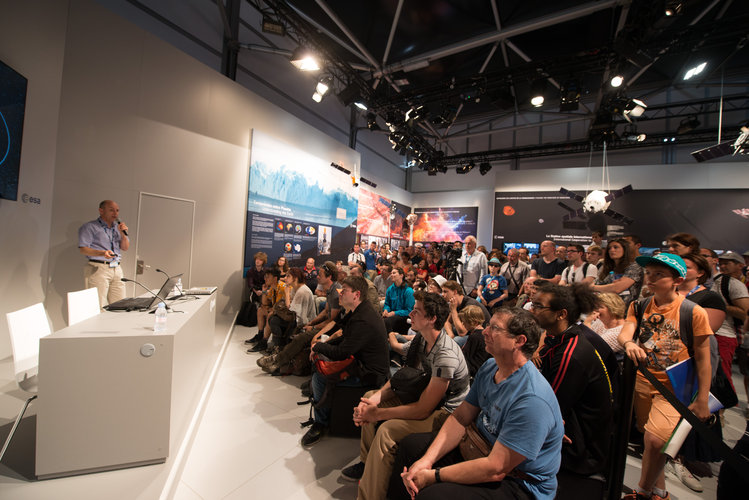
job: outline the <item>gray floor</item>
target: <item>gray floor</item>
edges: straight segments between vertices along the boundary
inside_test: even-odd
[[[296,377],[269,377],[255,365],[258,354],[246,354],[242,341],[254,334],[255,330],[236,326],[216,380],[215,385],[179,480],[174,497],[180,500],[208,500],[256,498],[299,499],[356,498],[356,485],[341,479],[340,469],[356,460],[358,455],[358,440],[326,437],[308,451],[298,443],[305,431],[298,424],[308,417],[308,406],[299,406],[295,403],[300,400],[299,386],[304,379]],[[0,499],[18,499],[103,498],[100,493],[107,492],[106,498],[159,498],[158,488],[148,486],[161,484],[168,470],[167,464],[46,481],[30,481],[18,473],[18,469],[0,465]],[[668,477],[668,488],[673,499],[715,498],[716,478],[702,478],[704,492],[700,494],[691,491],[673,477]],[[727,410],[724,436],[731,447],[744,431],[745,423],[742,411],[746,403],[743,389],[739,389],[741,410],[737,408]],[[634,487],[640,475],[640,460],[628,456],[624,484]],[[734,382],[740,383],[739,377],[734,373]]]

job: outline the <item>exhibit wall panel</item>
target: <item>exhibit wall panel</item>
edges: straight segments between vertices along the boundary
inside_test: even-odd
[[[50,285],[46,302],[55,326],[61,326],[65,292],[83,288],[82,270],[84,262],[77,249],[77,227],[96,216],[100,199],[113,198],[120,204],[121,219],[131,225],[131,235],[136,233],[138,192],[142,191],[196,201],[194,248],[191,285],[219,285],[217,324],[219,331],[231,321],[240,304],[243,287],[241,275],[252,130],[257,129],[326,160],[349,165],[361,163],[359,154],[150,34],[138,28],[90,0],[72,0],[65,51],[57,167],[55,173],[55,197],[50,246]],[[124,276],[134,277],[136,256],[133,247],[122,255]]]
[[[1,0],[0,5],[0,60],[28,79],[17,201],[0,200],[0,319],[0,360],[7,358],[10,367],[11,349],[5,314],[43,301],[47,280],[49,237],[52,214],[54,173],[64,46],[68,1],[43,0],[32,2]],[[0,375],[0,381],[13,388],[12,376],[6,380],[4,369]]]
[[[414,209],[436,207],[478,207],[478,220],[476,237],[479,245],[490,246],[492,239],[494,203],[494,189],[475,189],[464,191],[455,191],[448,194],[444,192],[424,193],[419,193],[414,195]],[[454,171],[452,177],[454,178]]]

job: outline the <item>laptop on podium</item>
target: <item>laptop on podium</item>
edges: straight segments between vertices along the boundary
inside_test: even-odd
[[[155,296],[143,297],[125,298],[112,303],[104,308],[110,311],[125,311],[148,310],[157,306],[159,302],[165,300],[183,274],[183,273],[170,277],[166,280],[159,291]]]

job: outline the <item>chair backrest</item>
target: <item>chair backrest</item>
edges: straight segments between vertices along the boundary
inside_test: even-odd
[[[17,382],[22,389],[27,390],[27,380],[38,374],[39,340],[51,333],[50,325],[42,302],[26,308],[6,314],[14,360],[14,370]]]
[[[95,286],[87,289],[73,292],[68,292],[67,296],[68,302],[68,326],[73,325],[100,313],[100,308],[98,290]]]

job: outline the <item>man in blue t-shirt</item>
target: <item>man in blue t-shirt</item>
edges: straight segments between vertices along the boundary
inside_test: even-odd
[[[488,261],[489,274],[484,275],[480,280],[477,287],[478,293],[477,300],[483,303],[488,310],[492,310],[502,305],[503,301],[507,299],[508,295],[508,287],[506,279],[498,273],[501,265],[500,260],[495,257]]]
[[[414,434],[401,441],[392,474],[388,499],[411,498],[418,494],[420,499],[491,497],[554,499],[557,485],[556,476],[560,466],[564,427],[558,403],[552,389],[530,360],[538,345],[542,331],[529,312],[514,308],[501,308],[493,316],[488,327],[483,332],[487,350],[492,356],[479,370],[467,398],[445,422],[435,438],[431,433]],[[491,450],[485,459],[465,460],[458,448],[458,442],[473,423]]]

